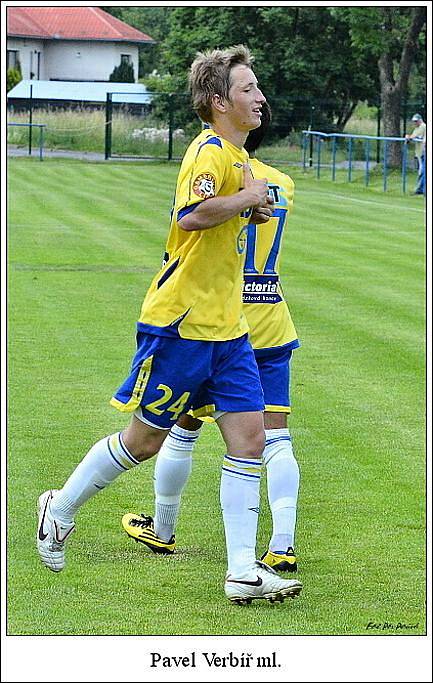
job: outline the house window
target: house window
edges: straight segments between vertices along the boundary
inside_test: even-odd
[[[121,54],[121,63],[124,64],[131,64],[132,62],[131,55],[129,54]]]
[[[17,50],[7,50],[7,69],[14,68],[18,67],[19,61],[19,51]]]

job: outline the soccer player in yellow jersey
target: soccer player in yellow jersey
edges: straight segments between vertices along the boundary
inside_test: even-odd
[[[80,506],[124,472],[154,456],[159,450],[172,425],[204,394],[215,407],[214,414],[227,448],[221,475],[221,500],[226,539],[228,570],[225,582],[225,594],[231,600],[243,604],[259,598],[275,601],[297,595],[303,586],[297,581],[284,580],[265,564],[255,559],[261,458],[264,446],[263,395],[253,352],[247,336],[248,326],[242,310],[242,259],[246,244],[246,224],[267,222],[273,212],[265,179],[254,179],[247,164],[248,155],[243,146],[249,131],[260,126],[262,105],[265,101],[252,68],[252,57],[244,45],[198,55],[191,68],[190,83],[194,109],[212,128],[201,133],[191,144],[185,155],[179,173],[168,241],[169,258],[152,282],[143,303],[137,329],[137,349],[129,376],[117,391],[111,401],[117,409],[134,414],[127,428],[100,440],[93,446],[59,491],[47,491],[39,496],[39,519],[37,545],[42,562],[53,571],[61,571],[65,564],[65,542],[74,530],[74,516]]]
[[[284,228],[293,205],[294,183],[290,177],[252,157],[249,162],[255,178],[266,178],[274,201],[273,217],[264,226],[248,225],[244,272],[243,298],[244,310],[250,329],[249,334],[258,366],[265,404],[264,420],[266,441],[263,457],[267,472],[268,497],[273,521],[273,532],[268,549],[261,559],[278,571],[296,572],[297,568],[294,544],[299,478],[299,468],[293,452],[291,437],[287,425],[287,417],[290,412],[290,362],[293,349],[300,346],[287,304],[284,299],[279,278],[279,262]],[[131,513],[124,515],[122,523],[126,533],[158,553],[171,554],[175,548],[174,531],[180,505],[181,494],[191,471],[193,450],[202,422],[188,414],[181,417],[171,431],[159,452],[155,468],[155,518]],[[262,106],[262,118],[260,127],[251,131],[244,146],[251,155],[255,153],[267,131],[271,118],[269,105],[265,102]],[[194,415],[209,414],[207,394],[196,397]]]

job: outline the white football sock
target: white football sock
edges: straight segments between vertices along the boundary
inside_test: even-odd
[[[130,454],[124,443],[120,432],[99,440],[89,451],[70,476],[61,490],[55,492],[50,507],[54,516],[65,522],[70,522],[79,507],[124,472],[140,463]]]
[[[296,514],[300,475],[298,465],[293,452],[290,434],[288,429],[265,429],[266,443],[263,455],[263,459],[266,466],[267,476],[268,499],[271,510],[273,523],[273,534],[268,548],[274,552],[278,551],[285,552],[289,546],[294,547],[295,537]]]
[[[169,541],[174,532],[180,506],[182,492],[191,472],[192,464],[192,455],[195,444],[199,436],[200,430],[190,431],[174,425],[165,440],[159,452],[155,466],[154,479],[155,501],[155,509],[154,526],[155,532],[163,541]]]
[[[228,572],[234,576],[240,576],[253,567],[256,557],[256,540],[258,520],[261,459],[243,459],[226,455],[223,462],[221,479],[220,496],[225,532],[227,550]]]

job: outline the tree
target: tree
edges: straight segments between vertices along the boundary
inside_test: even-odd
[[[280,136],[309,125],[326,130],[342,130],[359,102],[364,101],[377,105],[380,96],[385,134],[398,137],[400,124],[400,102],[408,95],[411,67],[416,64],[419,81],[415,91],[421,91],[425,66],[424,49],[417,50],[425,40],[425,7],[394,6],[319,7],[299,6],[187,6],[169,7],[111,7],[103,9],[152,36],[158,43],[149,47],[147,52],[140,51],[140,76],[147,74],[146,84],[167,92],[186,93],[188,69],[197,51],[243,43],[248,45],[256,58],[255,67],[261,86],[273,109],[273,128]],[[179,98],[174,108],[178,125],[184,126],[192,117],[188,98]],[[164,103],[159,110],[161,116],[167,115],[167,107]],[[149,77],[154,69],[157,73]]]
[[[19,83],[22,79],[22,75],[20,62],[17,60],[15,67],[10,67],[7,71],[7,92],[8,92]]]
[[[401,103],[407,98],[410,73],[412,66],[416,62],[420,44],[420,35],[426,23],[426,8],[418,6],[414,7],[403,7],[381,6],[377,7],[336,8],[332,10],[334,15],[339,16],[348,24],[353,46],[362,52],[374,55],[377,61],[380,85],[380,93],[384,136],[400,137]],[[401,145],[390,145],[390,164],[399,165],[401,161]]]
[[[165,70],[172,75],[176,90],[186,90],[188,68],[197,51],[243,43],[248,45],[256,58],[255,67],[262,89],[272,105],[274,122],[280,129],[280,134],[286,134],[293,128],[299,129],[311,123],[310,100],[321,101],[321,107],[316,107],[314,125],[342,129],[359,101],[367,99],[378,88],[376,63],[366,54],[362,54],[353,48],[345,22],[336,17],[325,7],[177,7],[171,11],[169,31],[162,44],[162,57]]]
[[[135,83],[133,64],[125,60],[125,61],[122,60],[120,64],[114,68],[112,73],[110,74],[109,79],[110,82],[129,83]]]

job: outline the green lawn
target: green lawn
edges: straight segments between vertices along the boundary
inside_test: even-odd
[[[297,547],[304,590],[299,599],[276,606],[258,603],[244,609],[232,605],[224,598],[225,549],[219,505],[220,464],[225,449],[216,427],[207,425],[199,443],[177,531],[178,552],[171,558],[154,556],[123,534],[119,521],[125,511],[153,512],[152,462],[124,475],[80,510],[76,532],[68,546],[68,567],[58,576],[42,567],[35,549],[36,499],[43,490],[60,486],[94,441],[123,427],[126,419],[108,405],[109,398],[127,374],[135,345],[135,323],[144,293],[161,260],[178,166],[152,163],[92,163],[55,160],[10,159],[9,164],[9,291],[8,634],[201,634],[421,634],[425,632],[425,267],[423,198],[380,192],[380,181],[366,190],[361,184],[318,180],[295,169],[295,209],[285,243],[282,273],[284,287],[302,344],[293,364],[291,429],[301,470]],[[258,555],[266,548],[271,523],[264,501],[258,540]],[[366,630],[368,622],[413,625],[412,630]]]

